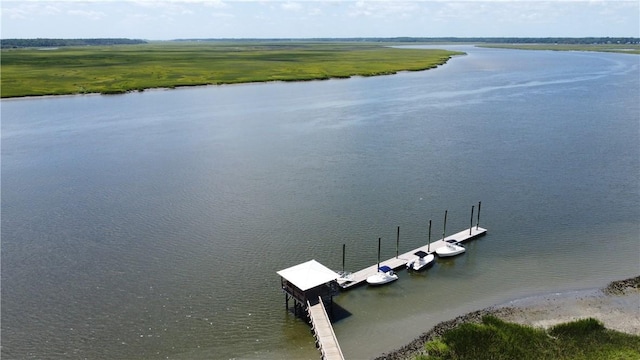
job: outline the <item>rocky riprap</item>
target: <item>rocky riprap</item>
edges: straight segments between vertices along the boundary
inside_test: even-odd
[[[636,277],[612,282],[605,288],[603,290],[604,293],[610,295],[621,295],[632,289],[636,290],[640,289],[640,276]]]

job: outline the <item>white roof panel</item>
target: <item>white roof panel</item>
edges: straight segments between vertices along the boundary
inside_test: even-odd
[[[303,263],[294,266],[277,272],[277,274],[293,284],[301,290],[304,291],[337,279],[340,275],[326,267],[315,260],[310,260],[310,261]]]

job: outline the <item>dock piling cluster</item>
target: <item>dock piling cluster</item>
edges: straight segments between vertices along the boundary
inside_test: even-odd
[[[384,261],[380,261],[380,237],[378,240],[378,263],[350,274],[349,279],[338,279],[338,283],[343,290],[350,289],[365,282],[368,277],[377,273],[379,268],[383,266],[387,266],[394,270],[404,266],[415,257],[416,252],[423,251],[429,254],[435,253],[441,247],[446,246],[448,242],[453,241],[461,244],[482,236],[486,234],[487,230],[483,228],[479,227],[481,202],[478,202],[477,222],[474,229],[473,218],[475,206],[472,206],[471,213],[470,228],[446,237],[446,227],[448,210],[445,210],[443,226],[443,231],[442,238],[432,243],[431,236],[432,220],[429,220],[428,244],[398,255],[400,227],[397,228],[396,252],[396,257]],[[344,274],[345,245],[343,243],[343,272]]]
[[[315,260],[311,260],[277,272],[281,277],[281,286],[285,296],[285,307],[289,309],[289,298],[294,300],[294,313],[297,315],[303,307],[311,325],[311,329],[316,339],[316,344],[324,360],[344,360],[343,355],[332,327],[331,322],[324,305],[324,301],[327,300],[333,303],[333,297],[340,290],[347,290],[364,283],[368,277],[376,274],[381,267],[387,267],[393,270],[405,266],[416,257],[416,253],[423,253],[430,254],[437,253],[439,248],[451,246],[450,242],[461,244],[486,234],[487,230],[479,226],[481,202],[478,203],[477,221],[475,229],[473,225],[474,207],[472,205],[470,228],[446,237],[447,210],[445,210],[442,239],[431,243],[431,233],[432,221],[429,220],[428,244],[399,255],[399,248],[400,226],[397,227],[396,248],[396,256],[382,262],[380,256],[381,238],[378,238],[378,254],[377,263],[354,273],[350,273],[346,277],[345,266],[345,258],[346,244],[343,244],[342,265],[342,270],[340,274],[329,269]]]

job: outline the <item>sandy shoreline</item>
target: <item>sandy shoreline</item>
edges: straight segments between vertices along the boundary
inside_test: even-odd
[[[446,331],[461,324],[471,322],[479,323],[484,315],[493,315],[503,320],[535,327],[547,328],[558,324],[589,317],[594,318],[602,322],[606,328],[637,335],[640,335],[640,276],[633,278],[613,282],[603,289],[591,289],[548,294],[520,299],[469,313],[448,321],[442,322],[401,348],[377,357],[376,360],[390,360],[411,359],[417,355],[423,353],[425,343],[438,337]]]

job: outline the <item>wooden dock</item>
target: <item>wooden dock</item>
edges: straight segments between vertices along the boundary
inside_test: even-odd
[[[408,261],[416,257],[414,253],[421,250],[422,251],[432,253],[440,247],[445,246],[447,240],[455,240],[461,243],[464,243],[471,240],[486,234],[487,230],[477,226],[473,226],[469,229],[467,229],[439,240],[432,242],[429,246],[428,244],[399,255],[390,259],[380,262],[380,266],[388,266],[394,270],[399,268],[405,266]],[[375,264],[366,268],[353,273],[352,276],[352,281],[344,283],[340,283],[341,288],[346,290],[361,284],[365,282],[368,277],[375,274],[378,270],[377,264]]]
[[[344,360],[343,354],[336,337],[322,300],[320,297],[313,304],[309,301],[307,301],[307,311],[311,322],[312,330],[316,339],[317,345],[322,355],[322,359],[327,360]]]

